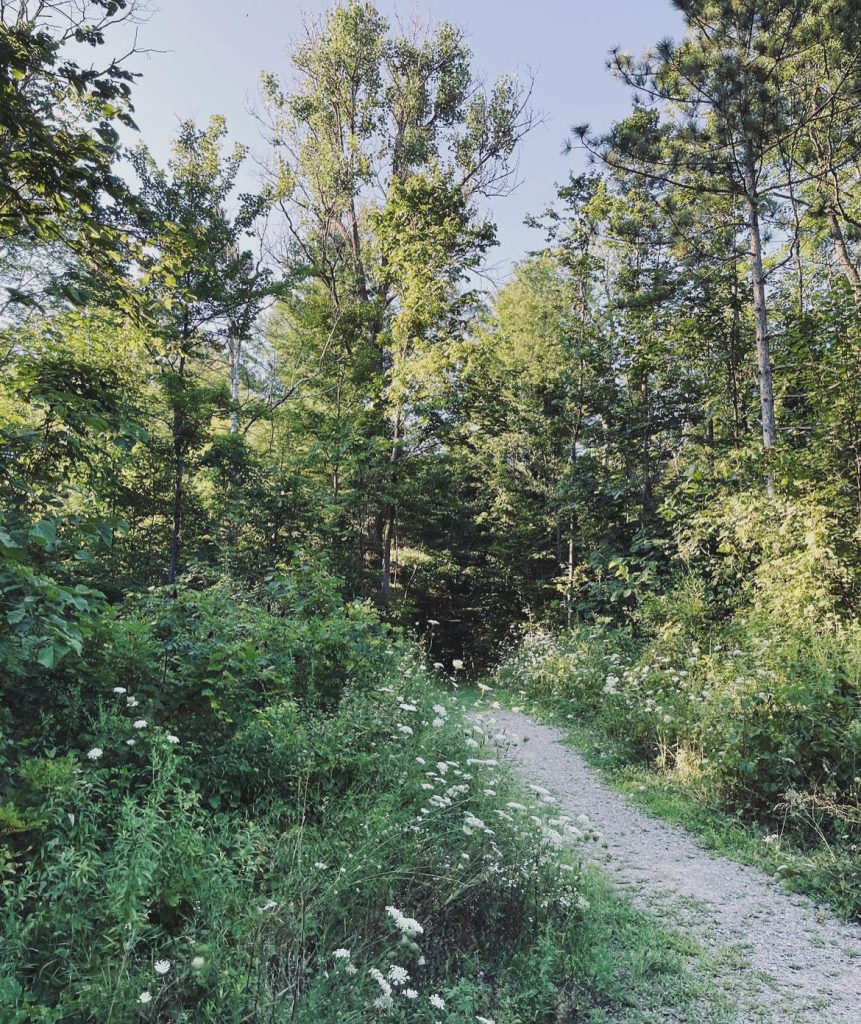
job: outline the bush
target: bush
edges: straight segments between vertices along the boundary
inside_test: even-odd
[[[470,1021],[503,1011],[515,1020],[554,1020],[570,980],[585,905],[576,864],[558,846],[577,831],[566,819],[534,816],[497,762],[492,742],[459,718],[454,706],[440,696],[408,644],[381,624],[365,606],[342,604],[327,586],[308,586],[300,573],[272,580],[257,598],[220,585],[200,594],[150,594],[107,613],[79,659],[43,677],[61,709],[54,715],[8,714],[0,747],[2,844],[0,898],[0,1019],[12,1022],[114,1021],[361,1021],[388,1004],[395,1022]]]
[[[637,640],[630,631],[585,626],[560,636],[534,635],[504,660],[498,671],[499,684],[519,689],[567,717],[583,718],[595,724],[631,758],[692,772],[725,804],[775,825],[785,825],[789,803],[819,808],[819,814],[795,817],[797,830],[837,836],[859,820],[858,805],[861,794],[861,629],[847,626],[818,631],[796,626],[785,632],[752,618],[733,622],[698,639],[670,619],[649,639]]]

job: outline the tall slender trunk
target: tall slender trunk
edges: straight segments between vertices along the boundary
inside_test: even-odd
[[[241,340],[238,336],[228,340],[229,356],[229,377],[231,404],[230,421],[230,434],[237,434],[239,430],[239,410],[240,386]]]
[[[184,484],[185,456],[184,417],[182,407],[183,395],[173,398],[175,402],[172,419],[172,435],[174,462],[172,522],[168,565],[166,573],[166,584],[170,585],[176,582],[177,570],[180,550],[184,497]],[[184,377],[185,357],[180,357],[178,373],[181,381]]]
[[[641,452],[641,525],[645,526],[650,517],[654,507],[652,480],[651,437],[652,424],[651,419],[649,376],[647,368],[641,386],[641,399],[643,403],[645,418],[643,429]]]
[[[861,276],[851,258],[840,223],[833,205],[829,202],[826,213],[829,233],[833,243],[836,257],[843,273],[852,288],[856,302],[861,302]]]
[[[397,521],[397,506],[394,501],[388,501],[382,512],[383,528],[381,558],[381,569],[380,592],[384,604],[388,605],[391,595],[392,550],[395,537]],[[402,410],[398,408],[395,413],[393,424],[393,434],[390,461],[391,471],[389,481],[391,487],[395,486],[397,479],[397,464],[399,460]]]
[[[775,445],[777,438],[767,310],[766,285],[763,263],[761,228],[755,186],[754,168],[749,163],[747,173],[747,208],[752,276],[753,301],[756,335],[757,369],[762,427],[763,447],[767,451]]]

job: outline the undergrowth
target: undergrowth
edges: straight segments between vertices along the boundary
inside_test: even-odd
[[[632,630],[585,625],[558,636],[534,632],[502,661],[493,680],[515,703],[526,700],[571,729],[576,742],[621,790],[652,811],[691,828],[720,851],[770,870],[794,888],[814,894],[849,919],[861,917],[861,805],[861,713],[859,709],[860,639],[850,627],[826,633],[794,629],[790,635],[755,633],[726,635],[707,643],[679,632],[659,632],[649,639],[637,639]]]
[[[7,701],[3,717],[0,915],[0,1021],[35,1022],[357,1022],[379,1018],[402,1022],[546,1022],[627,1019],[630,998],[681,1000],[692,987],[682,954],[650,964],[636,958],[652,941],[654,924],[637,919],[579,867],[575,844],[590,840],[591,828],[556,814],[550,801],[524,797],[497,759],[496,747],[435,684],[414,649],[363,605],[344,605],[322,576],[296,571],[273,579],[255,595],[221,584],[199,593],[153,591],[105,614],[80,657],[50,669],[28,662],[30,703]]]

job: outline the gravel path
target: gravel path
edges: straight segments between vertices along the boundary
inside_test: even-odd
[[[566,814],[585,813],[604,838],[606,845],[590,844],[585,853],[596,861],[636,907],[660,916],[664,923],[691,933],[708,953],[745,1024],[755,1021],[771,1024],[861,1024],[861,927],[843,924],[806,897],[791,894],[758,870],[710,853],[698,845],[688,832],[639,811],[601,781],[580,755],[563,742],[563,733],[513,711],[472,713],[492,733],[506,736],[505,750],[525,780],[551,789]]]

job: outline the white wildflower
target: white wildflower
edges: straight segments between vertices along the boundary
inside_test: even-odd
[[[415,919],[407,917],[398,909],[393,906],[387,906],[386,911],[392,919],[399,931],[408,936],[423,934],[424,929]]]
[[[197,955],[191,961],[191,965],[192,969],[196,970],[200,970],[205,964],[205,960],[203,956]]]
[[[462,670],[464,666],[463,660],[459,659],[453,659],[452,664],[453,669],[456,671]]]
[[[332,955],[334,959],[344,959],[349,960],[351,955],[350,950],[342,947],[335,950]]]
[[[87,758],[92,761],[95,761],[101,758],[103,754],[103,749],[99,747],[92,747],[87,753]]]
[[[167,741],[171,744],[178,744],[180,741],[176,735],[172,734],[168,734]]]
[[[138,719],[133,723],[133,727],[137,730],[141,730],[147,728],[147,724],[146,720]]]
[[[166,959],[155,961],[154,969],[157,974],[166,975],[169,971],[172,963]]]
[[[429,996],[429,1001],[431,1005],[435,1008],[440,1010],[445,1008],[445,1002],[440,995],[434,993]]]
[[[414,989],[408,988],[403,991],[404,997],[411,1000],[416,999],[419,993]]]
[[[127,691],[125,687],[118,686],[113,688],[113,692],[117,694],[125,694]]]
[[[152,998],[151,993],[147,990],[141,992],[139,996],[137,1001],[142,1004],[147,1004],[151,1002]]]
[[[396,986],[402,986],[409,981],[409,975],[406,969],[398,965],[390,965],[388,972],[388,979]]]

